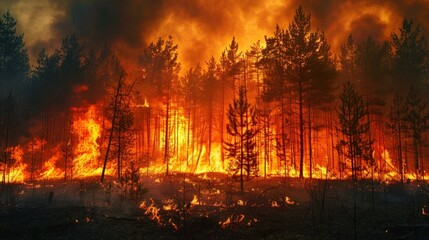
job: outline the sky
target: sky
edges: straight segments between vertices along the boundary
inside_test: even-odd
[[[126,62],[136,62],[139,54],[148,43],[155,41],[160,37],[165,38],[171,35],[179,47],[179,59],[185,69],[198,63],[202,64],[213,55],[217,60],[234,36],[238,42],[241,51],[245,51],[259,40],[264,43],[264,36],[272,34],[277,24],[282,28],[286,29],[299,5],[312,16],[312,28],[324,31],[334,52],[337,53],[341,45],[351,33],[357,41],[362,41],[370,36],[378,41],[389,40],[392,32],[397,32],[404,18],[412,19],[420,26],[424,34],[429,32],[429,0],[410,0],[406,1],[392,0],[330,0],[326,1],[312,0],[295,1],[291,0],[195,0],[69,0],[1,0],[0,5],[0,12],[5,13],[8,9],[18,22],[18,31],[23,34],[33,65],[42,47],[52,51],[60,46],[62,37],[75,33],[86,49],[96,49],[107,43],[113,46],[120,57]]]

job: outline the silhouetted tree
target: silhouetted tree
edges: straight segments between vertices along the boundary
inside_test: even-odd
[[[126,167],[129,165],[133,157],[134,141],[134,113],[131,108],[131,97],[133,93],[134,83],[126,83],[124,73],[122,73],[119,78],[118,82],[111,88],[111,98],[107,110],[107,117],[110,122],[108,129],[107,127],[108,134],[108,140],[101,178],[101,182],[103,182],[107,162],[112,159],[116,159],[118,181],[123,181],[122,175],[124,162]]]
[[[391,76],[390,71],[391,71],[392,53],[390,44],[386,41],[382,43],[376,43],[370,36],[367,40],[357,44],[356,54],[355,58],[356,76],[358,80],[361,91],[365,91],[369,95],[378,95],[381,100],[384,96],[383,95],[389,90],[387,85],[390,81]]]
[[[340,96],[341,103],[338,110],[338,115],[341,129],[344,139],[340,140],[338,144],[342,154],[351,161],[353,185],[354,201],[354,238],[357,239],[357,172],[361,166],[357,166],[357,160],[360,158],[367,159],[371,159],[373,139],[367,139],[367,132],[369,129],[369,123],[366,119],[368,112],[368,110],[361,95],[356,91],[351,81],[344,84],[343,90]]]
[[[403,161],[403,153],[402,142],[405,140],[401,139],[404,137],[405,125],[404,119],[406,114],[404,102],[400,95],[397,92],[394,97],[389,111],[387,117],[386,127],[390,130],[391,134],[395,137],[396,141],[395,147],[396,149],[399,169],[401,180],[402,183],[404,179],[404,163],[407,167],[407,163]]]
[[[212,57],[209,61],[206,62],[206,70],[203,74],[202,85],[202,100],[204,105],[207,106],[206,111],[207,109],[206,115],[207,119],[206,120],[208,124],[208,143],[207,156],[208,164],[210,165],[211,156],[212,148],[213,132],[214,124],[216,118],[215,109],[216,104],[215,100],[218,98],[220,91],[218,84],[219,84],[218,72],[216,60]]]
[[[180,64],[177,60],[178,55],[177,50],[178,46],[173,44],[173,39],[171,36],[166,40],[159,38],[157,42],[149,44],[149,46],[145,48],[140,58],[140,65],[143,70],[143,74],[142,79],[143,85],[148,87],[148,94],[160,100],[166,106],[165,113],[165,125],[164,148],[164,161],[166,165],[166,174],[169,175],[169,164],[170,152],[169,148],[170,144],[169,134],[170,108],[173,86],[173,82],[177,80],[180,69]],[[150,92],[151,89],[154,92]]]
[[[393,63],[392,69],[394,78],[394,86],[399,90],[409,87],[410,85],[421,86],[424,82],[425,62],[428,55],[428,51],[425,37],[421,34],[419,26],[414,26],[414,22],[411,20],[404,19],[399,34],[393,33],[392,36],[392,45],[394,50]]]
[[[238,175],[240,182],[240,190],[242,194],[244,190],[244,180],[249,180],[255,176],[257,176],[257,162],[256,141],[255,137],[257,133],[256,125],[257,126],[255,111],[254,107],[248,102],[246,94],[246,89],[240,86],[239,91],[238,99],[234,99],[234,103],[229,105],[228,114],[227,132],[232,138],[230,142],[225,142],[225,149],[227,152],[227,156],[231,159],[230,170],[235,178]]]
[[[298,108],[299,148],[300,171],[299,175],[302,179],[304,170],[304,147],[305,115],[304,108],[312,106],[314,94],[321,96],[326,96],[331,93],[325,90],[332,88],[334,74],[335,70],[329,51],[329,46],[323,33],[318,31],[311,31],[310,20],[311,16],[303,12],[302,7],[299,7],[296,11],[294,18],[286,31],[282,30],[277,26],[275,33],[273,38],[266,38],[267,47],[263,52],[264,57],[261,61],[265,66],[267,76],[266,81],[267,86],[267,91],[272,92],[271,96],[280,97],[280,101],[284,101],[284,95],[290,90]],[[285,121],[283,112],[281,121]],[[282,130],[284,130],[284,123],[282,123]],[[323,90],[319,86],[324,86]]]
[[[219,61],[219,75],[222,87],[221,90],[221,98],[222,96],[220,123],[220,132],[221,144],[224,145],[225,138],[224,134],[225,128],[225,108],[226,100],[230,98],[235,98],[235,94],[236,88],[239,83],[240,78],[240,74],[242,70],[241,52],[239,52],[239,46],[234,37],[228,46],[222,53],[222,55]],[[221,157],[223,163],[225,161],[225,156],[224,149],[221,149]]]
[[[50,102],[54,102],[53,97],[54,93],[55,93],[60,73],[60,63],[61,59],[59,51],[55,51],[53,54],[49,55],[44,48],[42,49],[38,57],[37,62],[37,66],[33,70],[31,76],[31,83],[30,85],[31,91],[29,91],[28,101],[32,104],[34,109],[41,109],[43,105],[47,105]]]
[[[342,76],[341,79],[348,81],[350,81],[355,84],[356,84],[356,61],[357,47],[354,39],[352,35],[350,34],[347,39],[346,43],[345,43],[341,45],[340,57],[339,61],[340,61],[341,72],[340,70]]]
[[[340,96],[341,104],[338,110],[338,115],[342,134],[344,135],[344,139],[340,140],[339,144],[342,148],[342,154],[351,161],[352,173],[352,177],[355,182],[357,179],[357,173],[359,166],[357,166],[357,162],[358,158],[369,159],[372,152],[372,145],[373,141],[371,139],[367,139],[367,132],[369,128],[369,123],[365,120],[368,113],[367,108],[362,97],[355,89],[353,84],[347,81]]]
[[[28,76],[29,70],[29,60],[23,37],[23,33],[19,35],[16,31],[16,26],[17,22],[8,10],[0,19],[0,97],[4,97],[13,90],[16,91],[20,88]]]
[[[195,147],[202,143],[198,137],[201,134],[198,134],[197,126],[202,124],[197,120],[199,112],[196,110],[201,108],[201,100],[203,96],[204,92],[202,92],[202,77],[202,69],[198,64],[195,68],[191,68],[185,75],[182,79],[181,84],[181,89],[184,99],[185,105],[185,109],[187,113],[187,117],[188,121],[187,128],[186,160],[188,165],[190,160],[192,164],[198,164],[199,158],[194,156],[195,151]],[[192,159],[189,160],[190,154],[191,152]]]
[[[13,136],[13,129],[15,125],[16,117],[15,100],[11,93],[6,99],[0,101],[0,149],[1,153],[0,160],[3,166],[2,173],[3,178],[2,180],[3,186],[6,182],[6,177],[8,169],[11,165],[9,148],[11,144],[11,139]]]
[[[426,102],[423,101],[416,90],[412,86],[405,101],[405,110],[404,121],[406,125],[407,133],[408,136],[411,137],[413,144],[414,160],[414,164],[416,175],[419,180],[420,175],[424,177],[424,173],[423,160],[421,159],[419,147],[420,147],[422,139],[422,134],[428,129],[428,125],[429,113],[426,108]]]
[[[285,47],[283,42],[284,32],[277,24],[273,37],[265,37],[266,46],[262,51],[262,57],[259,63],[264,73],[264,80],[262,98],[265,102],[271,102],[275,100],[280,102],[280,130],[277,134],[277,155],[286,167],[287,162],[286,157],[287,152],[286,147],[289,142],[286,130],[286,123],[288,120],[286,117],[287,112],[286,107],[287,106],[286,99],[291,92],[289,83],[286,78],[284,64],[285,64],[284,55]],[[267,128],[270,124],[268,111],[264,115],[265,128]],[[263,131],[268,138],[269,133],[269,129]]]

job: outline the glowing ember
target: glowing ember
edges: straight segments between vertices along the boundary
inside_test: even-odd
[[[140,208],[144,210],[145,210],[145,215],[146,215],[152,220],[154,220],[161,224],[161,217],[159,214],[159,208],[156,207],[153,199],[151,197],[149,200],[148,206],[145,200],[140,204]]]
[[[233,224],[235,225],[240,223],[244,220],[245,216],[244,214],[234,215],[236,214],[231,214],[231,216],[229,217],[224,221],[219,222],[220,227],[224,229]]]
[[[165,201],[165,205],[163,206],[163,210],[169,211],[171,210],[175,210],[177,209],[177,205],[174,201],[174,199],[168,199]]]
[[[299,205],[293,201],[293,200],[286,196],[285,199],[286,204],[290,205],[294,205],[296,204]]]
[[[192,201],[191,200],[191,205],[200,205],[200,203],[198,199],[197,195],[194,195]]]

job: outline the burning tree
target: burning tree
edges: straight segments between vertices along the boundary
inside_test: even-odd
[[[14,121],[16,121],[15,116],[15,101],[11,93],[8,98],[0,102],[0,149],[1,151],[0,160],[3,164],[3,169],[1,169],[2,173],[2,183],[5,184],[6,182],[6,177],[8,169],[11,165],[10,161],[11,161],[9,149],[13,126],[14,126]]]
[[[133,126],[134,122],[134,114],[130,108],[131,98],[130,96],[134,85],[127,85],[122,72],[116,86],[114,87],[110,103],[107,109],[107,114],[110,121],[110,127],[107,129],[109,133],[107,147],[101,180],[103,181],[107,160],[116,158],[117,162],[117,172],[118,180],[122,181],[123,163],[124,159],[127,163],[132,159],[132,154],[134,138]]]
[[[283,161],[286,157],[285,114],[286,97],[290,97],[292,106],[297,108],[291,108],[297,111],[298,118],[299,148],[299,177],[304,177],[304,155],[305,129],[306,125],[305,116],[308,120],[308,127],[310,174],[311,175],[312,156],[311,143],[311,125],[312,117],[311,112],[313,107],[319,102],[313,98],[318,95],[320,99],[328,99],[334,82],[335,70],[331,56],[329,46],[323,32],[317,31],[311,31],[310,14],[306,14],[300,6],[296,12],[293,21],[286,31],[277,26],[274,36],[266,39],[267,48],[263,50],[263,57],[261,61],[264,67],[267,76],[265,80],[267,87],[267,94],[272,99],[276,98],[280,100],[282,108],[282,118],[281,131],[282,137],[280,143],[283,147]],[[305,113],[305,108],[308,108],[307,115]]]
[[[235,99],[233,103],[229,105],[228,114],[227,132],[232,138],[229,142],[225,142],[225,149],[227,152],[227,157],[231,158],[230,170],[235,178],[238,175],[240,182],[240,190],[242,194],[244,190],[244,178],[245,176],[247,181],[256,176],[258,172],[257,159],[256,144],[257,124],[255,110],[253,106],[248,102],[246,94],[246,89],[240,86],[238,99]]]
[[[170,119],[170,111],[173,86],[173,82],[177,80],[180,68],[180,64],[177,60],[178,54],[177,50],[178,46],[174,44],[172,37],[171,36],[166,40],[160,38],[156,43],[152,43],[146,48],[145,48],[143,53],[140,57],[140,64],[143,70],[142,83],[149,89],[154,91],[147,93],[156,99],[161,99],[165,107],[164,157],[164,161],[166,165],[166,174],[169,175],[169,159],[171,154],[169,149],[170,145],[169,127]]]

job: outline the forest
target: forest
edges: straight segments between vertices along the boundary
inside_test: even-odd
[[[59,48],[52,51],[43,49],[38,53],[37,61],[31,64],[23,33],[17,30],[17,20],[10,11],[2,13],[0,20],[0,209],[0,230],[4,230],[6,238],[56,238],[51,231],[36,224],[30,228],[28,235],[20,235],[13,229],[22,224],[19,213],[27,216],[39,214],[54,219],[60,203],[73,202],[61,211],[71,212],[87,223],[78,233],[87,234],[94,228],[102,229],[100,221],[130,221],[129,231],[138,231],[139,224],[158,230],[147,230],[154,239],[176,239],[175,232],[182,234],[179,239],[199,239],[215,234],[216,239],[279,239],[373,239],[367,236],[382,239],[419,239],[429,232],[427,223],[429,148],[429,112],[427,107],[429,82],[429,53],[425,36],[418,22],[406,18],[387,39],[346,35],[337,52],[331,49],[330,36],[313,24],[311,13],[299,5],[288,24],[272,26],[272,32],[250,46],[243,46],[232,36],[220,55],[191,66],[180,62],[180,48],[173,35],[160,37],[144,46],[134,59],[125,59],[116,47],[108,42],[96,47],[81,42],[77,33],[63,36]],[[273,220],[290,218],[298,232],[282,231],[290,222],[277,226]],[[116,217],[119,206],[136,206],[127,217]],[[335,227],[339,224],[342,208],[346,208],[350,225]],[[304,227],[307,222],[318,227],[306,236]],[[202,227],[213,230],[197,236],[190,233]],[[262,216],[251,208],[272,212],[270,216]],[[43,203],[49,206],[42,213],[34,207]],[[133,218],[137,208],[147,219]],[[275,226],[271,236],[263,224]],[[93,238],[106,238],[110,233],[101,233]],[[383,227],[368,230],[372,223]],[[336,209],[341,199],[348,199]],[[79,237],[70,233],[66,239]],[[388,214],[393,220],[387,224]],[[57,229],[69,227],[65,223]],[[286,211],[275,212],[278,207]]]

